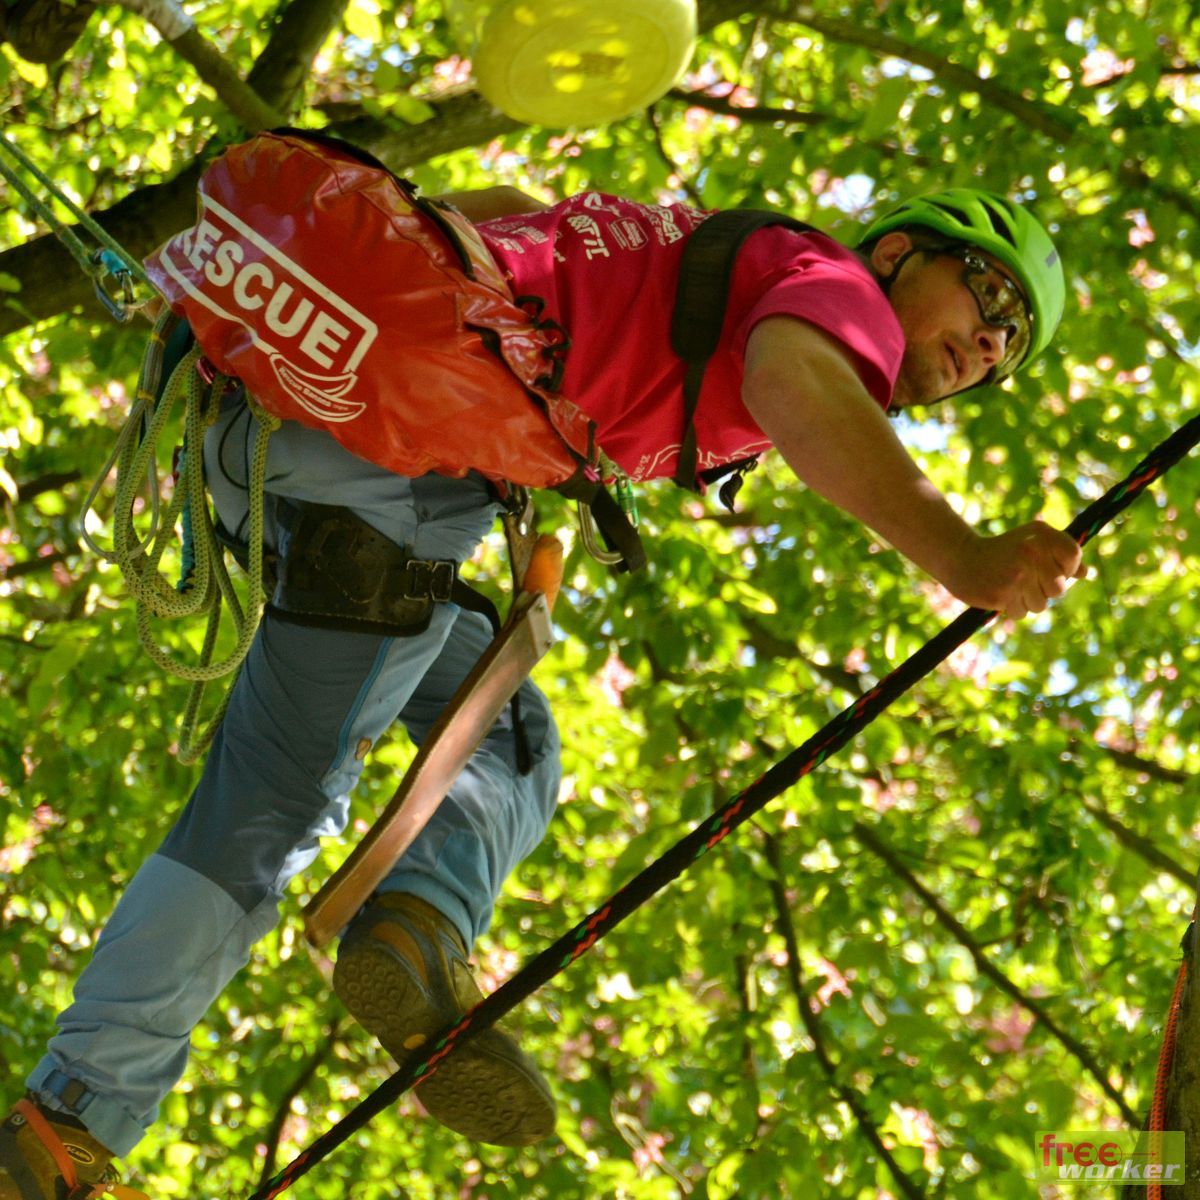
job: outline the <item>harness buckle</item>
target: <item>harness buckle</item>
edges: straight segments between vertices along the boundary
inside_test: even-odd
[[[403,596],[409,599],[427,599],[437,602],[450,602],[456,575],[456,564],[447,560],[427,560],[411,559],[406,563]]]

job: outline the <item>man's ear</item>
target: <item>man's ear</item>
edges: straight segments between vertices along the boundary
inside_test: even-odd
[[[890,279],[900,258],[912,249],[914,242],[908,234],[898,229],[885,234],[879,238],[871,252],[870,263],[875,272],[883,279]]]

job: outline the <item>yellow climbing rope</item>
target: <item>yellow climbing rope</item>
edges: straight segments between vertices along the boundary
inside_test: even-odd
[[[195,762],[210,743],[228,702],[228,691],[217,712],[198,734],[199,712],[206,684],[238,669],[249,649],[259,622],[263,584],[264,489],[269,435],[280,423],[247,396],[246,401],[258,425],[249,475],[248,598],[245,607],[235,589],[226,566],[224,549],[216,537],[204,482],[203,443],[205,432],[217,418],[226,379],[218,375],[208,384],[198,371],[199,346],[184,355],[161,390],[164,350],[179,318],[168,312],[156,322],[143,360],[134,404],[113,452],[90,491],[85,507],[84,538],[95,553],[118,566],[134,599],[139,640],[152,659],[168,673],[193,682],[180,724],[177,758],[184,763]],[[162,647],[154,632],[153,619],[208,618],[198,661],[187,662]],[[163,505],[158,450],[182,394],[183,400],[183,447],[170,500]],[[86,530],[86,519],[115,464],[117,474],[111,550],[101,547]],[[236,643],[225,656],[213,662],[224,607],[229,608]],[[161,569],[165,552],[182,540],[182,574],[176,583]],[[144,496],[149,514],[147,531],[141,536],[135,524],[139,498]]]

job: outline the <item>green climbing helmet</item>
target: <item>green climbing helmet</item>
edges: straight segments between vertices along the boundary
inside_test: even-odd
[[[971,188],[953,188],[913,197],[875,222],[866,231],[861,241],[870,242],[891,231],[908,225],[931,229],[984,250],[1014,273],[1032,307],[1032,335],[1028,351],[1015,369],[1019,369],[1040,354],[1049,344],[1063,314],[1065,299],[1065,280],[1059,255],[1048,233],[1027,210],[997,193]]]

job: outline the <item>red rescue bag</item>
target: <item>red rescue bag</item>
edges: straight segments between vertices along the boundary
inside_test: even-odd
[[[518,307],[495,261],[470,223],[453,209],[416,198],[415,189],[359,150],[334,140],[292,130],[260,134],[220,155],[200,178],[197,224],[172,238],[145,261],[151,279],[175,312],[187,319],[206,357],[224,374],[240,379],[269,413],[327,431],[353,453],[399,474],[413,476],[432,471],[457,477],[473,469],[491,480],[548,487],[571,478],[591,452],[592,422],[556,390],[566,335]]]

